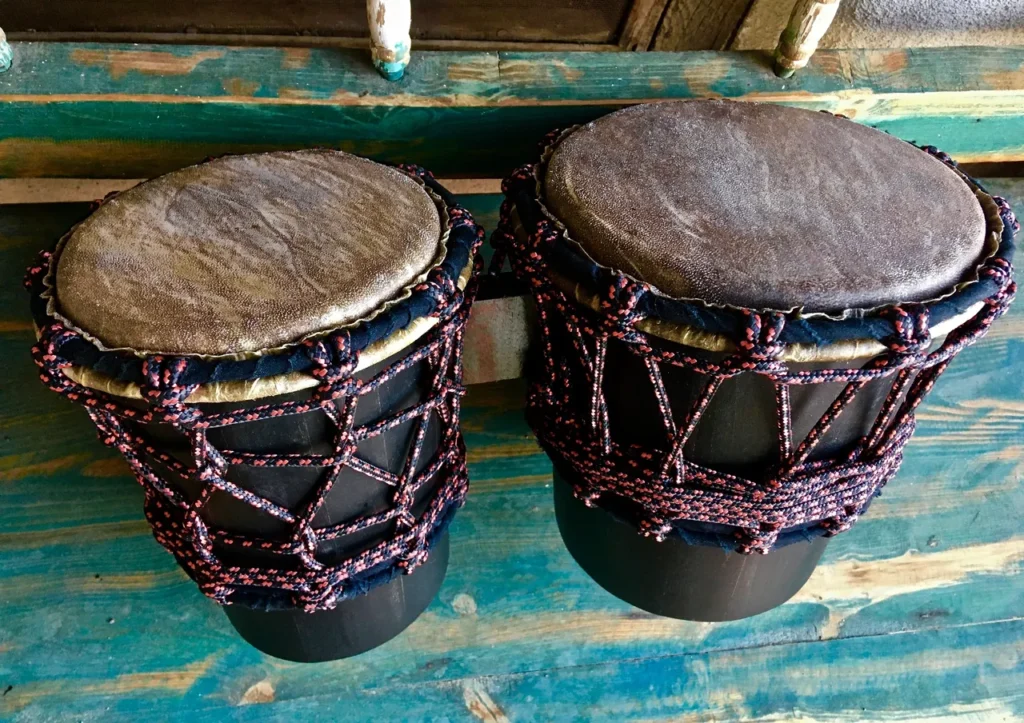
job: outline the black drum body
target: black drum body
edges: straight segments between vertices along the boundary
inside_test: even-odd
[[[565,545],[579,565],[606,590],[634,606],[659,615],[696,621],[723,621],[751,616],[778,606],[797,593],[812,574],[830,539],[812,526],[781,531],[775,547],[768,555],[744,554],[734,551],[736,528],[712,524],[680,523],[673,534],[661,541],[638,535],[629,499],[603,498],[600,506],[589,507],[572,493],[581,481],[558,454],[553,455],[555,516]],[[685,459],[747,479],[768,478],[780,462],[775,384],[763,376],[748,373],[725,380],[705,410],[686,447]],[[642,360],[615,341],[608,342],[604,390],[611,436],[615,444],[651,446],[656,439],[668,443],[658,404]],[[857,441],[868,434],[892,385],[891,378],[869,382],[816,446],[812,458],[820,459],[849,452]],[[794,444],[799,444],[845,387],[841,382],[794,387],[791,399]],[[663,367],[662,378],[677,425],[681,425],[705,383],[703,376],[685,368]],[[719,361],[726,355],[690,350],[691,354]],[[794,365],[795,369],[808,370],[828,366],[822,363]],[[574,351],[563,337],[560,353],[571,355]]]
[[[409,626],[435,597],[446,574],[448,555],[447,531],[430,538],[430,556],[408,575],[369,569],[362,579],[353,579],[334,609],[309,613],[293,607],[290,595],[268,596],[259,589],[235,591],[235,601],[224,609],[230,621],[251,645],[273,656],[305,663],[349,657],[381,645]],[[218,449],[248,454],[330,455],[339,429],[321,409],[304,413],[248,422],[211,430],[207,440]],[[338,474],[311,523],[318,529],[381,515],[394,505],[395,488],[347,466]],[[227,471],[224,477],[244,490],[291,510],[300,510],[326,481],[332,470],[314,465],[307,468],[237,465]],[[419,406],[430,396],[432,376],[426,362],[420,361],[361,397],[356,404],[353,425],[362,428]],[[291,525],[225,492],[214,492],[200,513],[206,526],[238,535],[287,542],[292,534]],[[417,418],[410,419],[375,436],[357,441],[354,452],[360,459],[398,476],[409,459],[417,431]],[[353,557],[396,536],[395,520],[387,520],[318,544],[314,557],[327,566]],[[239,545],[216,545],[216,554],[224,566],[301,568],[300,560]],[[189,440],[181,431],[165,424],[135,425],[161,450],[186,463],[190,460]],[[313,389],[241,403],[213,403],[199,405],[205,413],[243,415],[252,408],[311,400]],[[438,418],[431,413],[426,423],[414,473],[421,473],[437,454],[442,433]],[[443,467],[413,493],[412,515],[421,517],[441,484],[458,471]],[[401,353],[352,375],[356,380],[368,381],[401,359]],[[204,487],[198,479],[175,476],[183,491],[194,503]],[[159,512],[150,504],[146,514],[155,521]],[[156,467],[162,466],[157,458],[147,460]],[[161,473],[170,476],[172,471],[164,467]]]
[[[411,624],[436,595],[448,568],[448,525],[464,500],[469,479],[459,421],[462,394],[462,337],[476,291],[483,232],[458,202],[423,169],[387,167],[337,151],[319,150],[223,157],[149,181],[105,202],[29,269],[27,281],[39,338],[33,352],[44,385],[88,410],[102,441],[122,454],[145,492],[145,514],[155,537],[208,597],[221,604],[238,632],[259,650],[287,660],[310,662],[350,657],[384,643]]]
[[[654,614],[700,621],[731,620],[765,612],[795,595],[812,574],[831,536],[848,530],[898,471],[918,406],[957,353],[983,335],[1014,297],[1011,261],[1017,223],[1005,201],[990,196],[935,148],[919,149],[841,118],[791,109],[712,100],[633,106],[583,126],[548,135],[537,159],[505,179],[501,219],[492,239],[498,269],[506,258],[535,300],[539,328],[528,371],[527,419],[553,463],[555,515],[566,547],[584,570],[611,594]],[[856,148],[857,164],[835,159],[830,147]],[[878,175],[890,166],[901,198]]]

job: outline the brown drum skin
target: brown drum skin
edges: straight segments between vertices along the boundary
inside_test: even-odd
[[[801,539],[761,555],[727,551],[720,546],[693,545],[674,535],[661,542],[643,536],[614,514],[616,501],[602,500],[602,507],[588,507],[572,494],[573,471],[554,460],[554,509],[562,538],[574,559],[598,584],[620,599],[654,614],[686,620],[723,621],[749,617],[777,607],[797,593],[810,577],[825,549],[828,538]],[[723,381],[686,446],[686,459],[754,480],[769,477],[779,458],[774,386],[768,378],[755,374],[743,374]],[[649,448],[666,434],[644,363],[616,340],[609,340],[603,387],[612,438],[617,444],[641,444]],[[868,432],[892,384],[891,377],[868,382],[816,446],[811,459],[838,454]],[[846,385],[838,383],[791,386],[793,443],[796,447]],[[681,424],[707,378],[692,371],[663,363],[661,371],[676,423]],[[860,363],[791,363],[791,370],[861,367]],[[687,354],[702,359],[722,359],[724,355],[685,347]],[[663,342],[667,348],[684,349],[679,345]]]
[[[443,534],[424,563],[410,573],[340,603],[332,610],[309,613],[296,609],[265,611],[234,603],[224,607],[227,617],[242,637],[259,650],[282,659],[300,662],[317,662],[351,657],[385,643],[410,625],[436,596],[446,574],[448,559],[448,533]],[[324,454],[333,449],[334,426],[321,411],[210,429],[207,439],[217,448],[237,451]],[[345,467],[313,522],[318,527],[379,512],[390,507],[393,488]],[[294,510],[328,474],[324,468],[271,467],[230,466],[227,479]],[[431,373],[423,360],[358,399],[354,424],[365,424],[423,402],[429,393]],[[288,525],[224,493],[214,493],[203,512],[204,521],[234,532],[265,536],[286,533]],[[359,443],[358,456],[396,474],[407,460],[416,420],[411,420]],[[384,523],[320,545],[318,555],[342,560],[391,537],[393,523]],[[167,425],[148,424],[144,431],[162,450],[186,461],[190,459],[185,437]],[[313,389],[246,402],[197,404],[206,412],[223,412],[310,398]],[[421,470],[430,462],[440,443],[440,426],[432,414],[416,470]],[[268,559],[283,560],[282,556],[220,549],[224,562],[267,564]],[[443,471],[416,491],[413,515],[422,514],[433,492],[443,481]],[[353,375],[360,380],[369,379],[411,351],[407,349]],[[191,495],[198,493],[198,482],[176,478]]]

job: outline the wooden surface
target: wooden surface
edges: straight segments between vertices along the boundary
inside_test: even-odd
[[[619,37],[619,46],[625,51],[644,51],[648,50],[654,38],[667,5],[672,0],[633,0],[627,17]]]
[[[939,145],[963,161],[1011,161],[1024,157],[1024,48],[965,48],[901,51],[820,51],[795,79],[776,79],[767,53],[543,53],[417,52],[402,82],[392,84],[375,74],[366,51],[290,48],[248,48],[17,43],[15,67],[0,77],[0,176],[147,177],[226,152],[329,145],[383,160],[413,160],[441,175],[500,177],[532,157],[537,140],[554,127],[590,120],[618,107],[646,100],[715,96],[786,103],[842,113],[906,139]]]
[[[723,50],[728,48],[731,41],[753,0],[670,0],[654,40],[653,49],[664,51],[699,50]]]
[[[61,0],[58,6],[33,0],[5,0],[2,4],[3,25],[10,31],[95,33],[100,32],[197,34],[201,33],[314,36],[367,36],[365,0],[233,0],[183,0],[160,4],[145,0]],[[538,0],[434,0],[415,4],[413,11],[413,31],[416,38],[498,40],[507,42],[528,41],[613,42],[629,6],[629,0],[563,0],[555,3]]]
[[[774,611],[740,622],[705,624],[660,619],[630,608],[599,589],[577,568],[561,545],[551,510],[550,466],[521,419],[522,386],[517,382],[471,388],[463,423],[471,460],[472,491],[452,530],[452,562],[439,598],[406,633],[379,649],[353,660],[307,666],[268,659],[240,641],[216,606],[204,598],[151,537],[141,514],[141,493],[118,457],[99,444],[82,411],[41,388],[27,353],[33,337],[19,277],[31,258],[88,210],[81,204],[0,207],[0,517],[0,719],[29,722],[59,720],[176,720],[701,721],[1020,720],[1024,715],[1024,373],[1024,305],[1017,305],[980,344],[958,357],[923,408],[902,472],[854,529],[830,542],[822,565],[794,600]],[[992,191],[1023,199],[1024,181],[990,182]]]

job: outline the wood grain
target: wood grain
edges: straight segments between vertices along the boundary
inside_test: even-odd
[[[670,0],[653,43],[653,49],[667,51],[698,50],[723,50],[729,47],[729,43],[737,30],[753,0]]]
[[[838,112],[906,139],[939,145],[962,161],[1004,161],[1024,159],[1024,48],[892,51],[821,51],[798,76],[785,82],[770,74],[770,58],[764,53],[524,53],[420,52],[399,85],[377,77],[365,52],[288,48],[232,48],[18,43],[19,62],[0,78],[0,176],[148,177],[222,153],[325,145],[386,161],[415,161],[441,175],[500,177],[531,157],[537,140],[553,128],[588,121],[626,104],[679,98],[716,97],[783,103]]]
[[[114,456],[100,444],[81,410],[54,397],[37,383],[27,351],[32,339],[19,275],[35,253],[85,213],[87,205],[9,206],[0,209],[0,428],[0,621],[0,717],[23,721],[101,718],[105,720],[536,720],[541,721],[708,720],[1017,720],[1024,716],[1024,545],[1020,525],[1024,470],[1024,307],[1016,306],[980,343],[957,358],[924,407],[902,470],[855,528],[831,541],[821,566],[797,598],[772,612],[747,620],[714,625],[661,619],[636,611],[602,591],[578,569],[562,546],[551,510],[550,465],[522,420],[522,382],[475,386],[467,396],[463,426],[471,459],[472,491],[452,530],[452,562],[442,593],[420,620],[395,641],[356,659],[307,667],[266,658],[240,642],[217,607],[205,599],[151,538],[141,516],[141,492]],[[1021,199],[1024,181],[989,181],[990,190]]]
[[[174,33],[183,36],[206,33],[229,33],[241,35],[268,34],[300,36],[367,36],[365,0],[292,0],[285,5],[273,0],[220,0],[216,2],[184,0],[159,6],[145,0],[62,0],[60,13],[32,0],[7,0],[3,5],[4,24],[9,31],[70,32]],[[426,38],[526,41],[612,42],[628,7],[628,0],[578,0],[551,3],[523,0],[512,6],[500,0],[438,0],[413,4],[413,37]]]
[[[645,51],[650,47],[666,7],[670,4],[671,0],[634,0],[630,9],[619,38],[619,46],[625,51]]]

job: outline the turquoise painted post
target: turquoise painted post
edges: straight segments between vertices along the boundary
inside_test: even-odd
[[[13,60],[13,52],[6,39],[5,33],[0,28],[0,74],[10,68]]]
[[[410,60],[410,52],[411,4],[410,0],[367,0],[367,15],[370,31],[373,63],[379,72],[386,78],[393,81],[402,78]]]

